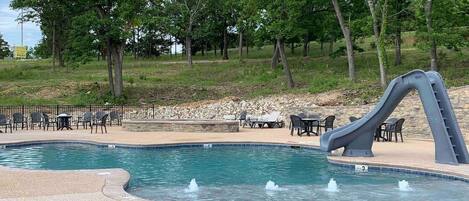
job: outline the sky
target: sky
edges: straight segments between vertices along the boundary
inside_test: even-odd
[[[7,41],[10,46],[21,45],[21,27],[16,20],[20,13],[20,10],[12,10],[9,6],[11,0],[0,0],[0,32],[3,36],[3,39]],[[30,22],[26,22],[23,26],[24,30],[24,45],[27,45],[29,47],[33,47],[41,40],[42,34],[38,25]]]

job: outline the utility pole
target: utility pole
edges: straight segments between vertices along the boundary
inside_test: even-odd
[[[21,19],[20,23],[21,29],[21,46],[24,46],[23,39],[23,9],[21,9]]]

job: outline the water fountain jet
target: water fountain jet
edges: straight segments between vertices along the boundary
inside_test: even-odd
[[[411,191],[413,190],[410,186],[408,182],[405,180],[401,180],[403,181],[399,181],[398,184],[399,190],[405,192]]]
[[[273,182],[274,181],[269,180],[266,184],[265,186],[265,190],[271,191],[275,191],[280,190],[280,187]]]
[[[199,189],[197,182],[196,184],[196,180],[194,177],[190,182],[190,183],[186,189],[185,190],[186,193],[190,193],[197,192]]]
[[[326,189],[326,191],[331,192],[338,192],[339,190],[337,184],[337,182],[332,178],[331,178]]]

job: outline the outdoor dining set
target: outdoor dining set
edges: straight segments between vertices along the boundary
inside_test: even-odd
[[[319,115],[310,115],[303,113],[296,115],[290,115],[290,121],[289,128],[292,136],[296,129],[298,135],[302,136],[303,134],[312,135],[310,134],[320,135],[323,129],[325,132],[333,128],[335,116],[331,115],[323,119],[321,119]],[[244,127],[247,126],[251,128],[281,128],[285,126],[285,122],[281,118],[281,113],[277,111],[271,112],[271,113],[259,116],[248,115],[246,111],[242,111],[239,116],[240,125]]]
[[[334,129],[334,122],[336,119],[336,115],[330,115],[324,118],[322,118],[316,114],[299,113],[295,115],[290,115],[289,129],[292,136],[296,132],[297,136],[302,136],[305,134],[309,136],[312,134],[318,136],[322,134],[322,132],[326,132]],[[281,128],[285,126],[285,122],[282,120],[280,112],[276,111],[259,116],[248,115],[247,111],[242,111],[237,119],[239,120],[239,124],[244,127],[247,126],[251,128]],[[377,129],[373,140],[380,141],[393,141],[398,142],[399,136],[402,143],[403,141],[402,127],[405,120],[404,118],[389,118],[380,125]],[[350,123],[361,119],[356,117],[349,117]]]
[[[94,127],[96,133],[99,126],[101,129],[101,133],[107,133],[107,129],[106,124],[112,125],[113,121],[117,123],[117,125],[121,125],[122,120],[122,116],[119,112],[115,111],[110,111],[109,113],[102,111],[98,111],[94,113],[90,112],[85,112],[75,118],[74,116],[68,113],[61,113],[53,117],[49,114],[44,112],[32,112],[28,115],[24,115],[23,113],[15,113],[11,115],[11,118],[9,118],[4,114],[0,114],[0,127],[4,127],[4,132],[7,133],[8,131],[13,132],[13,130],[18,130],[18,128],[25,129],[29,129],[33,130],[37,128],[45,130],[49,130],[50,127],[53,130],[73,130],[72,126],[73,122],[76,126],[76,129],[79,129],[80,124],[84,129],[90,128],[92,134]]]

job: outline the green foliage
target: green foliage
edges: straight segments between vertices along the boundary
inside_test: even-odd
[[[347,65],[345,57],[332,58],[328,56],[319,56],[320,48],[318,43],[310,43],[311,55],[309,59],[303,59],[300,51],[293,54],[288,51],[292,73],[296,77],[298,87],[290,90],[286,85],[281,67],[273,71],[270,67],[269,60],[272,50],[272,46],[266,46],[259,50],[255,49],[250,50],[251,59],[245,59],[244,63],[233,61],[222,63],[205,63],[195,64],[193,69],[184,68],[184,61],[164,64],[162,60],[170,57],[147,60],[129,60],[124,63],[124,80],[126,85],[123,98],[113,98],[108,91],[107,71],[105,61],[98,61],[94,60],[82,65],[76,70],[57,69],[53,72],[48,60],[28,61],[0,61],[0,104],[75,104],[80,105],[114,103],[137,104],[141,102],[168,105],[202,100],[222,98],[228,96],[238,96],[248,98],[274,94],[295,93],[319,93],[331,90],[340,90],[347,95],[347,100],[356,103],[366,103],[372,102],[382,95],[382,90],[378,83],[379,77],[379,70],[373,66],[377,66],[377,59],[374,51],[356,52],[357,78],[358,82],[353,84],[347,80]],[[460,86],[469,84],[469,67],[465,61],[469,53],[467,48],[463,48],[460,52],[441,50],[446,55],[441,64],[440,71],[448,86]],[[426,52],[414,48],[406,50],[402,65],[389,68],[389,77],[392,78],[417,67],[426,70],[427,56]],[[404,41],[412,42],[413,34],[404,34]],[[371,40],[367,39],[357,45],[363,47],[368,46]],[[211,60],[206,58],[199,55],[196,59]],[[135,81],[131,86],[130,77]],[[340,40],[336,45],[343,46]],[[410,44],[403,45],[411,47]]]
[[[343,79],[339,79],[335,77],[319,77],[311,80],[310,86],[307,91],[310,93],[319,93],[327,91],[334,89],[338,87],[340,82],[344,82],[344,80]]]
[[[467,38],[469,31],[467,22],[469,21],[469,15],[466,13],[469,6],[469,2],[465,0],[433,1],[432,11],[431,15],[432,19],[432,23],[433,33],[429,35],[426,25],[424,8],[425,0],[416,0],[412,5],[416,15],[417,29],[418,47],[422,49],[429,49],[431,39],[435,39],[438,46],[443,46],[449,49],[457,50],[462,47],[468,47],[469,45]]]
[[[0,35],[0,59],[2,59],[6,57],[11,56],[11,51],[9,50],[9,46],[7,42],[3,39],[3,35],[1,33]]]

